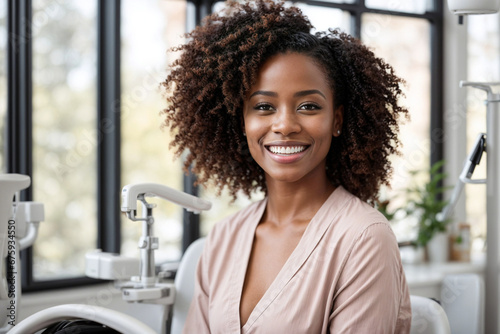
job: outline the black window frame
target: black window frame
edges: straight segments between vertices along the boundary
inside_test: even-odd
[[[98,234],[96,246],[104,251],[118,253],[120,249],[120,223],[119,210],[110,210],[106,208],[120,206],[120,90],[120,27],[121,21],[120,0],[97,0],[98,10],[98,35],[97,104],[96,109],[98,117],[96,126],[102,137],[102,143],[98,147],[97,181],[98,221]],[[7,52],[8,56],[7,83],[8,96],[6,138],[6,172],[26,174],[33,177],[32,140],[32,53],[31,38],[32,0],[8,0],[7,21]],[[360,0],[352,4],[308,0],[291,2],[323,7],[334,8],[349,12],[351,16],[351,33],[356,37],[360,38],[362,14],[369,13],[425,19],[430,23],[431,65],[430,148],[430,164],[443,159],[443,1],[433,0],[433,11],[419,14],[369,8],[365,4],[365,0]],[[22,286],[24,292],[86,285],[103,281],[83,277],[38,281],[33,278],[33,254],[31,248],[22,252]],[[182,247],[183,252],[195,240],[200,237],[200,216],[184,211]],[[201,23],[202,18],[211,13],[213,5],[218,1],[208,0],[189,0],[195,7],[194,20],[197,25]],[[192,175],[184,176],[184,191],[197,196],[198,190],[193,184],[196,178]],[[31,187],[21,192],[21,200],[26,201],[32,200],[33,192]],[[106,127],[107,131],[102,131],[102,127]]]

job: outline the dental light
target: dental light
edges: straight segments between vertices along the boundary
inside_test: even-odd
[[[453,14],[458,15],[464,15],[487,14],[492,14],[497,13],[500,7],[500,0],[448,0],[448,5],[449,9]]]

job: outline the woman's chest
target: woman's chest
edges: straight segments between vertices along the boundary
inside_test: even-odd
[[[241,325],[245,324],[251,313],[257,304],[262,298],[274,281],[297,246],[303,233],[304,229],[296,229],[292,230],[282,229],[269,229],[264,225],[260,225],[264,228],[257,228],[248,264],[241,296],[240,311]]]
[[[210,293],[209,320],[212,333],[322,333],[328,327],[328,318],[331,313],[336,277],[335,263],[339,263],[332,254],[335,250],[328,244],[320,244],[311,251],[307,249],[293,249],[288,253],[284,252],[282,246],[274,242],[274,247],[256,247],[254,254],[260,261],[244,260],[244,254],[237,252],[231,252],[227,258],[232,264],[226,263],[225,270],[218,272],[219,281],[214,283]],[[247,264],[249,269],[248,276],[255,285],[244,288]],[[240,319],[240,311],[245,307],[249,307],[245,316]],[[254,294],[252,299],[245,300],[245,293]]]

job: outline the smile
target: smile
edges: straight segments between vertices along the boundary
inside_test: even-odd
[[[307,149],[307,146],[270,146],[269,145],[268,150],[275,154],[284,155],[291,155],[296,154],[302,152]]]

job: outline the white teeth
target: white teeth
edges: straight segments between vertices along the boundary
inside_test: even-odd
[[[278,154],[293,154],[301,152],[305,150],[307,146],[269,146],[269,150],[273,153]]]

